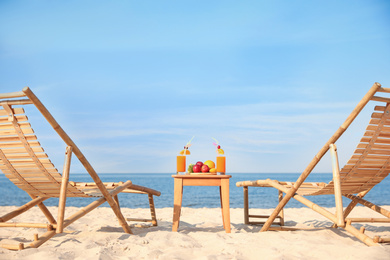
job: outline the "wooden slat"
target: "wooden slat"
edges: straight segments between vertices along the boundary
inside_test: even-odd
[[[368,130],[377,131],[378,129],[378,125],[368,125],[366,129]],[[383,132],[390,132],[390,127],[388,127],[382,126],[380,131]]]
[[[382,138],[377,138],[375,141],[376,144],[389,144],[390,143],[390,139]]]
[[[27,95],[24,92],[20,91],[18,92],[13,92],[0,94],[0,99],[16,98],[20,97],[24,97]]]
[[[26,180],[29,184],[30,185],[41,192],[46,194],[49,192],[57,191],[55,192],[59,193],[58,187],[55,186],[52,181],[50,181],[46,179],[46,183],[44,179],[42,180],[36,180],[38,181],[32,180]],[[14,181],[16,182],[12,182],[17,186],[20,187],[24,185],[25,185],[25,184],[19,181]],[[27,192],[29,191],[25,189],[33,189],[31,188],[26,188],[26,186],[25,187],[21,188]]]
[[[370,146],[372,147],[370,148],[375,149],[381,149],[390,150],[390,145],[385,145],[375,144]],[[368,146],[368,144],[366,143],[359,143],[357,147],[357,148],[366,149]]]
[[[354,172],[352,173],[356,174],[365,175],[367,176],[371,174],[375,174],[379,172],[375,170],[358,169],[357,169],[352,171]]]
[[[352,175],[350,176],[349,176],[348,180],[344,180],[343,183],[344,183],[343,186],[346,187],[351,186],[353,189],[353,186],[359,186],[365,184],[367,184],[367,181],[371,180],[373,176],[374,175],[368,176],[356,175],[358,176],[354,177]]]
[[[377,134],[381,137],[390,138],[390,133],[388,132],[380,132],[378,133],[374,131],[366,131],[364,134],[364,136],[369,137],[369,136],[373,136]]]
[[[24,180],[33,185],[40,183],[45,183],[50,185],[51,184],[48,180],[48,179],[41,176],[40,178],[36,177],[32,178],[24,178]],[[15,178],[13,179],[9,179],[16,185],[17,185],[24,184],[22,183],[16,179]]]
[[[126,218],[127,221],[140,222],[153,222],[153,220],[151,219],[137,218]]]
[[[390,103],[390,98],[381,97],[377,96],[373,96],[371,99],[371,100],[376,101]]]
[[[13,111],[15,115],[18,114],[18,115],[23,114],[25,113],[24,109],[20,107],[18,108],[13,108]],[[0,116],[8,116],[7,112],[3,109],[0,109]]]
[[[359,168],[362,169],[381,169],[382,165],[374,164],[371,165],[367,164],[363,164],[365,165],[360,165]],[[346,165],[342,168],[345,170],[354,168],[354,165]]]
[[[52,195],[50,194],[56,194],[56,198],[57,196],[58,198],[59,192],[58,188],[57,188],[52,185],[51,186],[50,188],[46,188],[48,187],[47,185],[49,184],[44,184],[40,187],[41,186],[36,186],[44,195],[42,196],[49,197]],[[72,187],[70,186],[68,190],[69,192],[73,194],[78,194],[78,196],[81,194],[85,194],[74,187]],[[31,188],[20,184],[15,184],[19,187],[29,193],[34,192],[34,189]],[[88,197],[89,197],[89,195],[85,196]],[[68,194],[70,195],[72,194]],[[34,186],[35,188],[35,185]]]
[[[371,117],[374,118],[382,118],[383,114],[384,113],[375,112],[373,113],[372,113]]]
[[[369,124],[376,125],[378,125],[380,121],[381,120],[374,118],[376,119],[371,119],[369,122]]]
[[[375,161],[373,160],[383,161],[387,159],[387,157],[386,156],[374,155],[366,155],[364,158],[364,160],[371,160]],[[360,155],[353,155],[351,156],[351,160],[354,159],[359,159],[360,161],[361,157]]]
[[[34,164],[32,163],[26,164],[28,163],[22,164],[13,163],[12,165],[16,168],[36,168],[38,167]],[[46,163],[42,165],[46,168],[54,168],[54,166],[55,165]]]
[[[26,152],[25,148],[12,148],[8,149],[2,149],[5,155],[6,154],[11,154],[26,153]],[[41,147],[32,147],[32,150],[37,153],[44,152],[44,149]]]
[[[27,116],[23,115],[18,115],[14,117],[16,118],[18,122],[28,121],[28,120]],[[9,122],[8,119],[8,117],[0,117],[0,123],[5,123]]]
[[[41,172],[43,171],[34,171],[36,172],[22,173],[21,172],[21,176],[23,176],[25,178],[30,178],[39,177],[46,176]],[[59,171],[54,170],[54,167],[52,170],[53,173],[52,176],[57,179],[61,179],[63,177],[57,172]]]
[[[0,129],[14,129],[12,124],[1,124],[0,127]],[[19,124],[21,128],[31,127],[30,123],[26,122],[21,123]]]
[[[375,140],[375,144],[390,144],[390,139],[382,138],[378,138]],[[365,143],[366,143],[370,142],[372,138],[370,137],[363,137],[360,141],[360,142]]]
[[[355,165],[358,161],[362,161],[359,163],[366,164],[372,164],[383,165],[387,160],[387,158],[382,156],[383,158],[382,160],[378,159],[369,159],[365,158],[363,159],[359,158],[355,159],[356,158],[351,158],[346,165]],[[356,155],[354,156],[361,157],[357,155]]]
[[[390,93],[390,88],[380,87],[378,90],[378,92]]]
[[[0,140],[0,145],[1,149],[8,148],[12,148],[23,147],[25,149],[22,143],[20,142],[6,142],[8,143],[1,142],[1,137]],[[28,142],[30,146],[31,147],[40,146],[40,144],[37,140],[36,136],[27,136],[29,137],[25,137],[29,140]]]
[[[23,145],[20,141],[19,137],[15,136],[13,137],[0,136],[0,147],[19,147],[14,145],[24,146]],[[36,140],[37,140],[37,137],[34,135],[26,135],[25,137],[27,141]],[[31,145],[30,146],[32,145],[31,142],[27,142]],[[40,145],[39,142],[38,145]]]
[[[45,180],[47,181],[43,181],[37,182],[39,181],[32,181],[28,183],[38,190],[44,193],[52,192],[57,191],[58,194],[59,192],[58,188],[56,185],[55,186],[51,180]],[[16,185],[23,185],[23,183],[17,182],[13,183]]]
[[[18,159],[9,159],[8,161],[13,164],[29,164],[34,162],[34,160],[32,158],[28,157],[24,158]],[[46,159],[40,159],[39,161],[44,164],[51,164],[51,161],[50,160],[45,158]]]
[[[59,193],[58,187],[50,180],[45,180],[47,181],[34,181],[30,182],[34,187],[45,193],[51,192],[55,192]],[[60,181],[59,179],[58,181]]]
[[[15,135],[18,133],[14,130],[16,129],[0,129],[0,135],[4,136],[5,135]],[[25,134],[33,134],[34,132],[32,128],[21,128],[22,133]]]
[[[24,176],[23,176],[26,181],[30,183],[43,183],[49,179],[43,175],[39,176],[29,178]],[[9,179],[12,180],[16,185],[18,182],[18,181],[14,179]]]
[[[388,150],[371,150],[367,153],[370,154],[374,155],[378,154],[379,156],[379,154],[386,155],[390,155],[390,151]],[[367,151],[365,150],[367,149],[357,149],[353,152],[356,154],[361,154]]]
[[[25,159],[32,158],[26,153],[20,153],[18,154],[8,154],[7,157],[9,159]],[[48,158],[47,154],[43,153],[36,153],[36,157],[39,158]]]
[[[379,135],[379,137],[390,138],[390,133],[388,132],[380,132]]]
[[[35,167],[34,169],[24,169],[18,168],[18,172],[23,175],[34,174],[40,173],[42,172],[38,169],[40,168]],[[48,168],[47,171],[53,175],[54,174],[59,174],[56,168]],[[6,170],[4,170],[4,174],[6,174],[9,172]]]
[[[387,106],[380,106],[378,105],[374,107],[374,110],[379,111],[383,111],[381,112],[385,111],[386,107]]]
[[[0,105],[9,105],[7,106],[22,105],[33,104],[31,100],[27,99],[19,99],[17,100],[12,100],[4,101],[0,101]]]
[[[370,124],[378,125],[380,121],[380,119],[378,118],[373,118],[369,121],[369,125]],[[384,119],[383,120],[382,124],[385,125],[389,125],[390,123],[390,119],[386,119],[388,118]]]

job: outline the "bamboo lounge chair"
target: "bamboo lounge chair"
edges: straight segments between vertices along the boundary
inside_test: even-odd
[[[390,171],[390,98],[375,96],[376,92],[390,93],[390,88],[382,88],[379,83],[375,83],[342,125],[322,148],[296,181],[292,183],[268,179],[264,180],[236,182],[236,186],[244,188],[244,216],[246,224],[263,224],[261,231],[274,230],[291,230],[291,228],[283,228],[284,222],[284,216],[283,209],[292,197],[293,198],[324,216],[334,223],[333,227],[341,227],[365,243],[370,246],[383,242],[390,242],[390,238],[381,238],[377,236],[372,238],[365,234],[364,226],[359,230],[352,226],[352,222],[390,223],[390,211],[365,200],[363,198],[373,187],[387,177]],[[384,102],[384,105],[375,106],[374,112],[364,135],[347,164],[340,171],[335,143],[370,100]],[[273,187],[279,191],[279,203],[270,216],[249,214],[248,187]],[[304,182],[313,169],[329,149],[331,153],[333,180],[328,183],[308,183]],[[336,210],[334,214],[307,199],[304,195],[335,195]],[[385,218],[348,218],[349,214],[358,203],[363,205],[385,216]],[[342,195],[352,200],[350,204],[343,210]],[[249,217],[256,218],[266,218],[266,222],[250,222]],[[271,227],[272,224],[277,224],[282,227]]]
[[[153,225],[157,225],[153,196],[160,196],[160,192],[146,187],[135,185],[130,181],[115,183],[103,183],[93,168],[73,141],[64,131],[45,107],[29,88],[25,87],[21,92],[0,94],[0,133],[0,168],[7,178],[20,188],[28,193],[32,200],[19,208],[0,217],[0,227],[14,227],[47,228],[47,232],[40,236],[35,234],[32,242],[28,244],[21,243],[14,245],[0,244],[4,248],[15,250],[38,247],[58,233],[62,233],[64,228],[107,201],[118,219],[125,233],[133,234],[127,221],[143,221],[152,222]],[[51,162],[38,141],[25,114],[23,106],[28,104],[34,104],[66,144],[65,160],[62,176]],[[119,205],[118,196],[120,192],[147,194],[148,196],[151,214],[151,219],[124,218]],[[94,183],[77,183],[69,181],[69,173],[72,153],[76,156],[93,179]],[[71,216],[64,220],[66,197],[99,197],[95,201]],[[10,222],[8,221],[37,205],[47,218],[48,223],[24,223]],[[54,197],[59,198],[58,214],[56,220],[43,203],[47,199]]]

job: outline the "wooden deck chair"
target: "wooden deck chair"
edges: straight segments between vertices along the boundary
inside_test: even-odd
[[[19,208],[0,217],[0,227],[16,227],[47,228],[48,231],[39,237],[35,234],[30,244],[21,243],[13,245],[7,244],[0,244],[4,248],[15,250],[38,247],[75,221],[107,201],[118,219],[120,225],[126,233],[133,234],[126,220],[148,221],[157,226],[153,196],[160,196],[160,192],[146,187],[135,185],[130,181],[115,183],[103,183],[93,168],[76,145],[58,124],[53,117],[31,90],[27,87],[20,92],[0,94],[0,133],[0,168],[7,178],[20,188],[28,193],[32,200]],[[28,104],[34,104],[66,144],[65,160],[62,176],[51,162],[38,141],[25,114],[23,106]],[[118,196],[120,192],[147,194],[148,196],[151,214],[151,219],[125,219],[120,209]],[[93,183],[77,183],[69,181],[69,172],[72,154],[76,155],[94,181]],[[64,220],[66,197],[99,197],[95,201],[66,219]],[[25,212],[37,205],[47,218],[48,223],[25,223],[9,222],[15,217]],[[51,197],[59,198],[58,214],[56,220],[42,202]]]
[[[364,228],[357,230],[352,224],[353,222],[390,223],[390,211],[365,200],[363,198],[373,187],[387,177],[390,171],[390,98],[375,96],[377,92],[390,93],[390,88],[383,88],[376,82],[337,131],[321,149],[297,180],[293,183],[267,179],[263,180],[237,182],[236,186],[244,188],[244,218],[246,224],[263,224],[261,231],[265,231],[273,229],[288,230],[292,229],[271,227],[272,224],[284,225],[284,218],[283,209],[290,199],[293,198],[326,217],[334,223],[332,227],[341,227],[368,245],[376,245],[380,242],[390,242],[390,238],[370,237],[364,233]],[[339,170],[337,151],[335,143],[370,100],[384,102],[384,105],[376,106],[374,112],[364,135],[351,158],[343,168]],[[270,216],[249,214],[248,187],[273,187],[279,191],[279,203]],[[331,153],[333,180],[328,183],[308,183],[304,182],[313,169],[329,149]],[[336,212],[332,213],[307,199],[304,195],[325,195],[333,194],[335,198]],[[384,218],[348,218],[349,214],[358,203],[364,205],[386,217]],[[342,195],[352,200],[344,209],[342,203]],[[266,222],[250,222],[250,218],[266,218]]]

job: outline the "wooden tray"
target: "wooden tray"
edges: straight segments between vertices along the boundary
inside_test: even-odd
[[[198,173],[190,173],[190,175],[217,175],[217,173],[213,173],[207,172],[203,173],[205,172],[200,172]]]

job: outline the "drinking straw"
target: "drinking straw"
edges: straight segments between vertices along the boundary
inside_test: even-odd
[[[216,138],[210,137],[216,142],[212,144],[216,147],[216,151],[217,155],[219,155],[218,150],[218,146],[219,142],[215,139]]]
[[[191,145],[191,143],[195,136],[194,136],[190,139],[189,143],[188,141],[187,143],[184,147],[185,149],[184,155],[186,156],[187,155],[187,151],[186,150],[189,150],[188,149]]]

